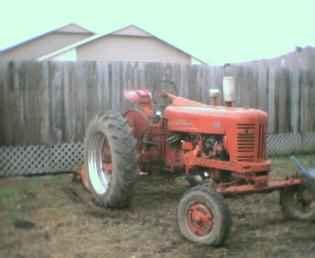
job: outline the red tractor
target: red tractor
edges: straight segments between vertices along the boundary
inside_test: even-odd
[[[315,218],[315,209],[312,209],[315,171],[307,171],[295,160],[298,167],[299,175],[281,180],[270,180],[271,161],[266,158],[266,138],[267,114],[261,110],[220,106],[210,106],[164,92],[153,98],[150,92],[146,90],[125,91],[125,97],[132,106],[129,110],[122,115],[110,112],[98,115],[91,123],[87,130],[85,142],[85,166],[81,174],[82,180],[93,195],[97,203],[104,207],[125,207],[131,199],[136,173],[142,171],[150,173],[156,173],[162,170],[171,173],[186,175],[187,179],[193,187],[185,193],[178,205],[177,214],[178,223],[180,232],[188,239],[195,242],[216,246],[222,244],[228,235],[231,223],[231,216],[228,208],[225,204],[223,196],[231,194],[242,194],[264,192],[270,192],[274,190],[280,190],[280,203],[285,216],[295,219],[311,220]]]

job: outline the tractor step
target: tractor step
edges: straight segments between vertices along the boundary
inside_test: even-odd
[[[220,185],[216,187],[216,191],[225,194],[239,194],[260,193],[264,193],[273,191],[294,186],[296,186],[304,184],[304,180],[300,178],[287,178],[289,179],[276,180],[272,180],[270,181],[265,185],[246,184],[240,185]]]

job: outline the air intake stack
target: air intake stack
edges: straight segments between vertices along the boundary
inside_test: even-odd
[[[225,106],[233,106],[233,104],[235,101],[235,81],[233,77],[231,76],[225,76],[223,79],[223,97]]]

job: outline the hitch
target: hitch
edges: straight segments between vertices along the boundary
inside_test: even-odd
[[[302,164],[296,157],[292,156],[291,155],[290,159],[293,163],[294,164],[296,169],[299,174],[304,180],[304,184],[310,191],[315,192],[315,168],[305,168]]]

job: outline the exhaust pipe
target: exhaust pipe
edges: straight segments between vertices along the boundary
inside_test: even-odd
[[[315,168],[311,168],[309,169],[305,168],[299,160],[293,156],[291,156],[290,159],[292,161],[301,177],[303,177],[305,186],[311,190],[311,191],[315,192]]]

